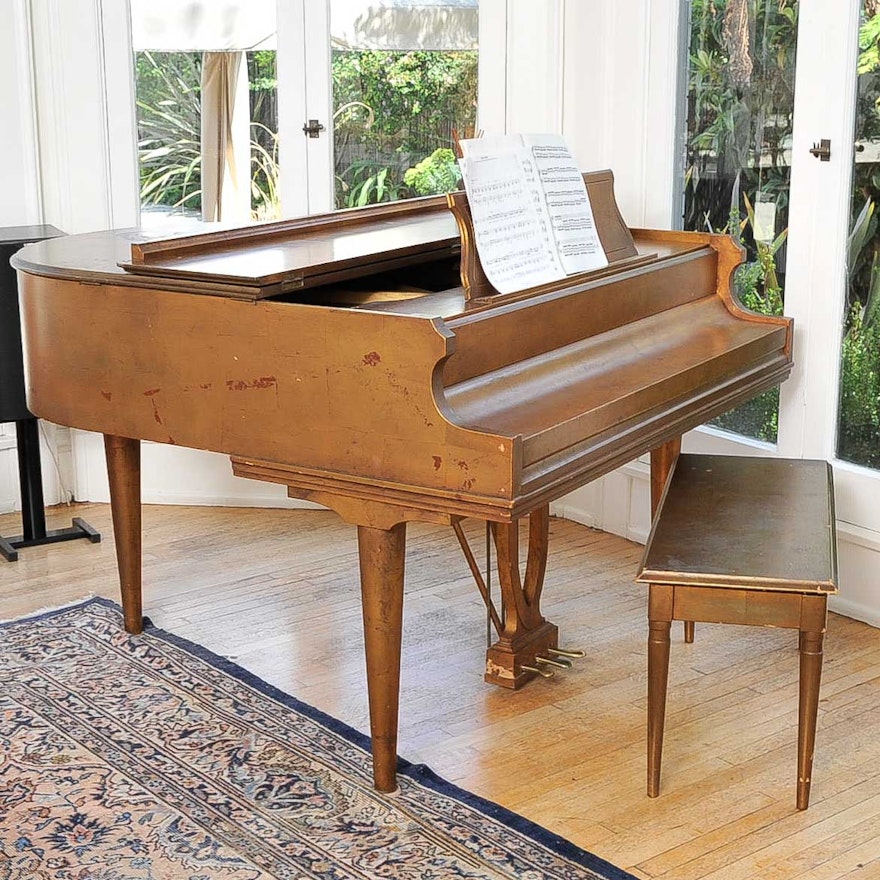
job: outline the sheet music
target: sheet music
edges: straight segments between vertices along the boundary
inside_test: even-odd
[[[562,138],[551,135],[485,137],[460,141],[463,155],[461,166],[474,224],[476,243],[482,265],[490,282],[499,292],[508,293],[560,279],[567,275],[608,265],[599,240],[583,178]]]
[[[569,274],[601,268],[608,264],[595,224],[592,209],[582,176],[569,149],[561,137],[550,135],[525,135],[523,139],[536,167],[563,269]]]
[[[484,271],[495,289],[503,294],[542,284],[564,277],[564,272],[555,247],[549,217],[541,210],[536,169],[524,170],[530,166],[519,153],[510,149],[507,137],[486,137],[461,142],[463,151],[462,170],[474,225],[477,248]]]

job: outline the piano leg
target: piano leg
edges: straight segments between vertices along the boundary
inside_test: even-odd
[[[676,462],[681,450],[681,436],[652,450],[650,454],[651,496],[651,511],[652,519],[655,514],[662,498],[666,483],[670,473]]]
[[[113,524],[125,628],[129,633],[140,633],[143,629],[142,593],[142,542],[141,525],[142,521],[140,475],[140,441],[106,434],[104,439],[110,491]]]
[[[372,746],[374,783],[377,790],[387,792],[396,790],[397,741],[406,529],[406,523],[400,523],[388,529],[358,525],[358,539]]]
[[[547,650],[558,646],[558,628],[542,616],[540,602],[546,567],[549,539],[549,505],[543,505],[529,516],[529,544],[525,578],[521,577],[519,561],[519,522],[491,524],[498,558],[498,573],[503,602],[503,629],[498,640],[487,652],[485,681],[516,690],[537,674],[523,667],[535,667],[536,658],[546,654]]]

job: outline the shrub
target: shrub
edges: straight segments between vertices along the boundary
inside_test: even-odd
[[[439,148],[404,173],[404,182],[419,195],[429,195],[452,192],[459,188],[462,177],[458,164],[452,149],[446,148]]]

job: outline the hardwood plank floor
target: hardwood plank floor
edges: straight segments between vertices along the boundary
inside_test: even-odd
[[[641,877],[686,880],[832,880],[880,876],[880,631],[832,614],[826,648],[811,807],[801,814],[795,808],[797,697],[796,635],[790,631],[698,625],[695,645],[684,645],[679,629],[673,638],[662,793],[656,801],[645,797],[645,594],[633,580],[642,547],[570,522],[554,519],[544,604],[547,616],[560,625],[564,645],[584,648],[588,655],[570,671],[512,693],[482,682],[486,629],[484,609],[450,529],[416,524],[409,527],[400,738],[400,753],[476,793],[509,807]],[[367,728],[355,530],[327,512],[146,506],[144,510],[145,610],[155,624],[229,657],[264,679],[365,732]],[[118,599],[110,517],[107,505],[74,505],[51,510],[49,528],[68,526],[71,515],[82,516],[105,535],[98,546],[85,541],[23,550],[17,563],[0,562],[0,618],[16,617],[94,594]],[[0,535],[20,532],[18,515],[0,515]],[[482,525],[467,524],[479,559],[483,557]]]

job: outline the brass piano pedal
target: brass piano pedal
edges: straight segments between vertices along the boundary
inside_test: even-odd
[[[558,648],[548,648],[547,653],[555,658],[564,658],[579,659],[585,657],[585,651],[576,649],[572,650],[566,650]]]
[[[554,677],[554,671],[535,666],[521,665],[519,669],[535,673],[541,677],[546,679]]]
[[[549,666],[561,669],[571,669],[573,664],[571,660],[563,657],[557,658],[553,658],[541,656],[536,656],[535,660],[537,665],[544,666]]]

